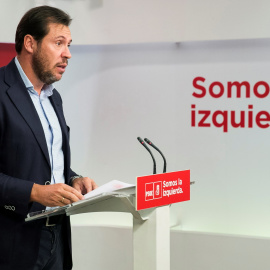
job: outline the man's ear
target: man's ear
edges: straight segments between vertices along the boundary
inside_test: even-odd
[[[30,35],[29,34],[25,36],[24,39],[24,47],[27,52],[32,54],[34,51],[35,46],[36,48],[37,43],[35,39]]]

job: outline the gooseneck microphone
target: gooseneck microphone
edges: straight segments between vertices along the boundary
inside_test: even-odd
[[[145,148],[150,154],[153,160],[153,174],[156,174],[156,162],[154,157],[151,151],[146,145],[144,141],[139,137],[137,137],[138,140]]]
[[[162,152],[148,139],[146,137],[144,140],[151,146],[158,151],[161,155],[164,161],[163,173],[166,173],[166,167],[167,165],[166,160]]]

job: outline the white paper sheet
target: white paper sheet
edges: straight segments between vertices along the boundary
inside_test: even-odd
[[[103,185],[88,193],[84,195],[84,199],[87,199],[98,195],[107,192],[112,192],[116,191],[120,189],[131,187],[135,187],[136,186],[131,184],[125,183],[117,180],[113,180]]]

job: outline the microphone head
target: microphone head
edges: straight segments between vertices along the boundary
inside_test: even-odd
[[[145,138],[144,140],[149,144],[153,144],[152,143],[149,139]]]
[[[153,160],[154,166],[153,170],[153,174],[156,174],[156,162],[153,155],[151,151],[147,146],[143,140],[142,141],[141,137],[137,137],[138,140],[141,144],[150,154]]]

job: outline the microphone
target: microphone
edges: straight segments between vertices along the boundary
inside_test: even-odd
[[[166,160],[164,156],[160,150],[148,139],[146,137],[144,140],[151,146],[158,151],[161,155],[164,161],[163,173],[166,173],[166,167],[167,165]]]
[[[153,174],[156,174],[156,162],[153,155],[151,151],[146,145],[143,140],[139,137],[137,137],[138,141],[143,145],[150,154],[153,160]]]

